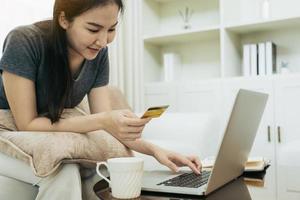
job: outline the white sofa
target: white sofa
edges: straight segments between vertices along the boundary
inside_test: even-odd
[[[149,123],[145,128],[143,132],[143,137],[144,139],[168,149],[184,154],[193,154],[198,156],[202,159],[208,157],[217,155],[216,154],[219,143],[221,130],[220,127],[221,127],[219,118],[215,115],[210,113],[164,113],[161,117],[153,119]],[[145,170],[161,169],[165,169],[167,168],[161,165],[153,158],[149,156],[144,155],[137,153],[137,156],[144,158],[145,162]]]
[[[213,114],[187,113],[165,113],[159,118],[154,119],[145,127],[143,134],[143,138],[163,147],[185,154],[195,154],[202,158],[213,155],[215,155],[218,145],[219,135],[219,121]],[[26,200],[33,200],[37,192],[37,188],[25,183],[6,177],[0,175],[0,199],[19,200],[19,199]],[[145,160],[145,169],[167,169],[161,165],[155,160],[149,156],[139,154],[136,156],[142,156]]]
[[[37,194],[38,190],[38,188],[24,182],[20,181],[0,175],[0,199],[3,200],[34,200]]]

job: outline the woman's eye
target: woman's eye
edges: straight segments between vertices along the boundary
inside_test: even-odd
[[[88,29],[89,32],[96,33],[98,32],[98,30]]]
[[[117,29],[109,29],[109,32],[113,32]]]

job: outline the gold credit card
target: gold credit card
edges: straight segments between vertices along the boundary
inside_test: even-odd
[[[161,116],[161,115],[169,106],[170,105],[166,105],[162,106],[157,106],[148,108],[146,112],[145,112],[141,118],[156,118],[160,116]]]

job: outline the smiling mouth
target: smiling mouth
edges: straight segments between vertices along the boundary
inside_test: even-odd
[[[100,51],[100,49],[99,49],[88,47],[88,49],[90,49],[94,51]]]

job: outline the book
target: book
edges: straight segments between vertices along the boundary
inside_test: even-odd
[[[262,157],[250,157],[247,162],[245,166],[245,169],[242,175],[246,183],[249,185],[260,187],[264,186],[264,178],[267,170],[270,165],[270,161]],[[202,162],[203,169],[207,170],[211,170],[214,164],[215,160],[213,157],[209,157],[211,158],[205,158]]]
[[[258,171],[245,171],[243,174],[243,176],[245,179],[252,180],[250,179],[255,180],[263,180],[265,176],[267,168],[270,166],[269,164],[267,165],[262,169],[264,170]]]
[[[163,56],[164,77],[164,81],[168,82],[169,81],[173,81],[179,78],[180,74],[181,74],[180,69],[181,71],[181,60],[179,55],[175,53],[164,53]]]
[[[267,164],[262,170],[258,171],[244,171],[243,175],[242,175],[247,184],[253,185],[254,186],[258,186],[260,187],[264,185],[264,180],[266,173],[267,169],[269,168],[270,164]]]
[[[249,172],[258,171],[263,171],[266,166],[270,165],[270,161],[268,159],[261,157],[249,157],[247,162],[245,166],[245,171]],[[213,167],[215,160],[216,159],[212,157],[210,158],[206,158],[203,160],[202,161],[202,167],[208,169]]]
[[[275,44],[273,42],[269,41],[265,43],[266,47],[266,74],[268,75],[272,75],[274,73],[279,73],[280,70],[276,68],[277,49]]]
[[[242,69],[243,76],[247,76],[246,77],[250,76],[251,73],[250,68],[251,64],[250,63],[250,45],[248,44],[244,44],[243,47],[243,71]]]
[[[248,172],[255,171],[260,171],[264,170],[265,167],[270,164],[270,161],[262,157],[250,157],[247,162],[245,167],[245,171],[250,171]]]
[[[258,59],[257,59],[258,57],[257,44],[251,44],[250,47],[250,57],[251,71],[251,75],[253,76],[257,76],[258,74]]]
[[[264,43],[259,43],[258,46],[258,75],[262,76],[265,75],[266,75],[266,44]]]

